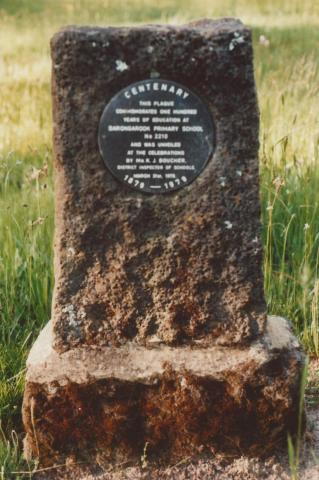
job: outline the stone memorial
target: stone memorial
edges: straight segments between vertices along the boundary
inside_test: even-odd
[[[251,33],[239,20],[223,19],[214,21],[206,20],[181,26],[153,26],[118,28],[67,27],[52,39],[54,138],[56,195],[55,286],[51,321],[40,335],[29,355],[23,410],[26,457],[37,457],[45,467],[69,459],[97,461],[138,461],[147,447],[148,457],[170,462],[202,451],[257,452],[284,439],[296,429],[303,354],[285,318],[267,317],[263,286],[258,175],[259,119],[254,79]]]

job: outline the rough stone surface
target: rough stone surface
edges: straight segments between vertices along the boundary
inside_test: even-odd
[[[225,19],[217,21],[205,21],[177,27],[153,26],[130,28],[85,28],[69,27],[55,35],[52,41],[53,77],[54,135],[56,182],[55,292],[53,306],[54,347],[61,352],[82,345],[121,345],[133,341],[143,345],[158,341],[168,345],[195,344],[199,340],[208,344],[248,344],[263,331],[266,317],[261,268],[261,245],[259,236],[258,151],[258,113],[253,72],[251,34],[238,20]],[[105,105],[121,89],[134,82],[155,76],[182,83],[203,99],[211,111],[216,127],[216,149],[206,168],[192,184],[174,193],[163,195],[150,195],[137,192],[119,183],[107,170],[99,153],[97,138],[99,121]],[[214,386],[208,382],[202,387],[207,394]],[[175,385],[167,373],[167,385]],[[177,387],[162,386],[168,391]]]
[[[299,402],[299,382],[303,356],[286,320],[279,317],[269,317],[265,337],[244,348],[220,346],[172,347],[165,345],[151,347],[124,345],[120,347],[81,347],[60,354],[51,348],[51,326],[47,327],[34,346],[29,356],[23,415],[26,432],[25,451],[27,458],[38,457],[41,465],[48,466],[58,463],[84,461],[100,465],[107,462],[139,461],[147,448],[147,458],[173,462],[200,452],[221,452],[258,454],[265,452],[265,444],[271,449],[281,440],[286,441],[287,432],[293,433],[296,427]]]

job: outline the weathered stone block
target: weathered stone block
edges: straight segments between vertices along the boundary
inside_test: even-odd
[[[56,175],[56,206],[55,291],[53,309],[54,345],[61,352],[79,345],[120,345],[133,340],[145,345],[154,341],[177,345],[194,343],[199,340],[207,343],[240,344],[247,343],[262,333],[265,320],[265,308],[261,262],[258,178],[258,115],[252,61],[251,32],[237,20],[226,19],[217,21],[203,21],[178,27],[152,26],[129,28],[87,28],[69,27],[54,36],[52,43],[53,76],[54,138]],[[132,190],[116,180],[105,166],[99,152],[97,137],[100,118],[105,106],[116,93],[133,82],[154,76],[178,82],[197,94],[209,108],[216,128],[216,149],[203,172],[193,183],[175,192],[162,195],[150,195]]]
[[[261,454],[266,447],[270,449],[286,438],[287,432],[293,434],[297,426],[299,399],[299,385],[303,356],[286,320],[279,317],[269,317],[264,341],[257,341],[247,348],[213,346],[201,348],[161,346],[152,349],[126,344],[120,347],[82,347],[59,354],[52,349],[51,324],[47,326],[32,349],[28,361],[27,383],[23,413],[27,434],[25,442],[27,457],[39,457],[42,465],[61,464],[70,457],[76,461],[105,462],[139,461],[147,444],[148,458],[172,462],[200,452],[227,451],[236,455],[244,453]]]

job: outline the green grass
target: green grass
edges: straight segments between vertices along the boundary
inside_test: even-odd
[[[260,163],[263,228],[265,289],[270,313],[285,315],[291,319],[297,334],[310,354],[319,356],[319,82],[318,50],[319,46],[319,0],[160,0],[0,0],[0,295],[0,411],[2,430],[0,442],[0,479],[29,478],[27,474],[9,473],[31,469],[23,463],[19,446],[22,428],[20,414],[26,356],[39,331],[49,318],[52,287],[52,255],[53,209],[49,40],[60,25],[74,23],[108,24],[169,21],[177,23],[204,16],[237,16],[253,27],[255,51],[255,67],[261,113],[261,136]],[[271,43],[267,47],[259,42],[260,35],[265,35]]]

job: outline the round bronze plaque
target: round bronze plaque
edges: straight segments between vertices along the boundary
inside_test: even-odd
[[[202,172],[213,153],[214,147],[214,125],[209,110],[200,98],[184,86],[171,81],[160,79],[150,79],[131,84],[114,96],[106,106],[101,117],[98,136],[100,152],[107,167],[117,179],[133,189],[148,193],[159,194],[170,192],[181,188],[189,184]]]

